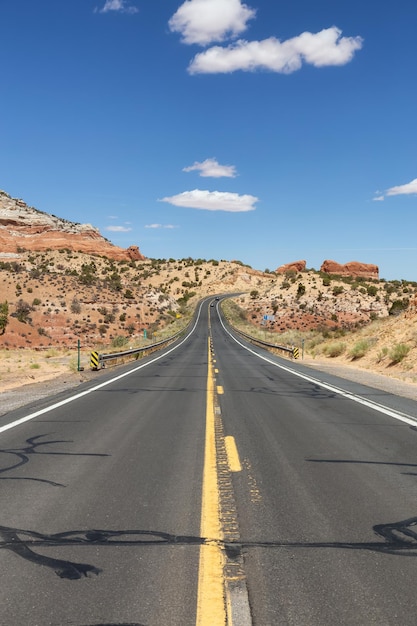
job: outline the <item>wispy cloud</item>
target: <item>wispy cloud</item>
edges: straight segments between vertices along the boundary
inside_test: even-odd
[[[132,230],[132,228],[124,226],[108,226],[104,229],[107,231],[114,232],[128,232]]]
[[[417,194],[417,178],[406,184],[392,187],[386,190],[385,195],[377,190],[376,195],[373,199],[373,201],[384,201],[386,197],[400,195],[412,195]]]
[[[187,44],[199,44],[205,46],[213,42],[218,42],[238,36],[247,29],[247,22],[255,16],[256,11],[244,4],[239,0],[186,0],[179,8],[169,21],[170,30],[181,34],[182,41]]]
[[[196,189],[191,191],[186,191],[174,196],[162,198],[160,201],[166,202],[175,206],[195,209],[199,209],[211,211],[244,212],[255,210],[255,204],[259,199],[251,195],[239,195],[235,193],[214,191],[200,190]]]
[[[133,14],[138,13],[139,10],[135,7],[131,5],[127,4],[127,0],[106,0],[104,6],[100,9],[96,9],[96,12],[102,13],[115,12],[125,13],[129,14]]]
[[[318,67],[344,65],[351,61],[356,51],[362,48],[363,42],[362,37],[341,37],[341,30],[334,26],[316,33],[305,32],[295,37],[282,42],[274,36],[261,41],[250,41],[241,40],[226,47],[215,46],[195,56],[188,68],[189,74],[207,74],[230,73],[240,70],[245,71],[267,70],[278,73],[289,74],[299,70],[304,63]]]
[[[216,178],[225,177],[229,177],[233,178],[237,176],[237,174],[235,166],[227,165],[222,165],[218,163],[216,159],[212,158],[213,159],[207,159],[202,162],[196,162],[191,166],[183,168],[183,172],[199,171],[201,177],[212,177]]]
[[[393,187],[387,190],[386,194],[387,196],[402,195],[406,195],[417,194],[417,178],[408,183],[403,185]]]
[[[164,225],[156,223],[152,224],[145,225],[145,228],[150,229],[174,229],[179,227],[174,225],[168,224]]]

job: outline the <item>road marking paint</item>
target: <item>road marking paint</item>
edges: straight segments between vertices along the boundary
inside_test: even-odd
[[[395,410],[370,400],[364,397],[345,390],[329,383],[325,382],[281,364],[276,363],[275,361],[258,353],[239,341],[226,327],[221,318],[219,318],[224,330],[236,343],[249,352],[272,365],[292,374],[298,377],[321,387],[336,394],[351,400],[357,403],[372,409],[382,414],[384,414],[404,423],[411,425],[416,426],[417,422],[417,417],[412,416]]]
[[[185,343],[195,330],[197,326],[200,316],[202,307],[204,303],[202,303],[199,308],[194,325],[187,336],[179,343],[172,348],[166,351],[162,354],[143,364],[133,369],[118,375],[113,378],[84,391],[51,405],[5,425],[0,427],[0,433],[1,433],[18,426],[33,419],[85,396],[113,383],[140,370],[141,369],[148,366],[165,357],[172,352]]]
[[[227,454],[229,467],[230,471],[235,472],[240,472],[242,469],[236,444],[234,437],[230,436],[226,436],[225,439],[226,452]]]
[[[223,574],[223,555],[220,544],[223,539],[220,522],[220,506],[218,484],[215,437],[214,387],[212,365],[210,357],[210,342],[209,349],[207,383],[206,418],[205,453],[204,461],[202,503],[200,534],[204,541],[200,548],[196,626],[209,626],[226,624],[226,611],[224,595]]]
[[[217,393],[218,395],[222,395],[224,394],[224,390],[222,386],[217,386]]]

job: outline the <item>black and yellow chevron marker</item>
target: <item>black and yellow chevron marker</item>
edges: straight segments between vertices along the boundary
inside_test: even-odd
[[[292,353],[293,353],[293,357],[294,359],[298,359],[299,357],[299,349],[298,347],[294,347]]]
[[[92,353],[91,351],[90,361],[90,365],[91,369],[96,370],[98,369],[99,363],[99,356],[98,352],[93,351]]]

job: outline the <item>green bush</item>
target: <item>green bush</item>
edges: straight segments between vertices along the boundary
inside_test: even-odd
[[[393,302],[391,307],[389,311],[389,315],[398,315],[408,308],[409,304],[409,299],[405,298],[401,300],[396,300]]]
[[[0,303],[0,334],[4,334],[6,327],[8,323],[8,318],[9,308],[8,303],[9,302],[5,301]]]
[[[364,339],[366,340],[361,340],[354,344],[354,345],[349,352],[349,356],[354,360],[361,358],[366,354],[370,347],[368,340]]]
[[[389,351],[388,355],[392,364],[396,364],[401,362],[408,354],[410,350],[410,346],[404,343],[400,343],[393,346],[391,350]]]
[[[117,336],[113,338],[112,343],[112,347],[117,348],[123,347],[127,344],[128,340],[126,337],[122,336]]]
[[[299,298],[305,294],[306,288],[304,284],[300,283],[298,285],[296,297]]]

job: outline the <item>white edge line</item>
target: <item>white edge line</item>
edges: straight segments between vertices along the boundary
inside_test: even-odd
[[[239,345],[259,358],[281,369],[312,383],[316,384],[325,389],[379,412],[410,425],[417,426],[417,419],[409,415],[399,412],[355,394],[352,393],[315,378],[294,370],[286,366],[277,363],[271,359],[259,354],[250,348],[241,343],[238,339],[231,334],[224,324],[220,314],[219,319],[226,333]]]
[[[195,330],[200,317],[202,307],[205,302],[202,302],[199,308],[195,323],[191,330],[181,342],[172,348],[148,362],[115,377],[105,382],[99,384],[85,391],[79,393],[66,399],[44,408],[28,415],[15,421],[0,427],[0,433],[4,432],[36,418],[44,414],[54,410],[83,397],[134,373],[143,368],[165,357],[183,344]]]

